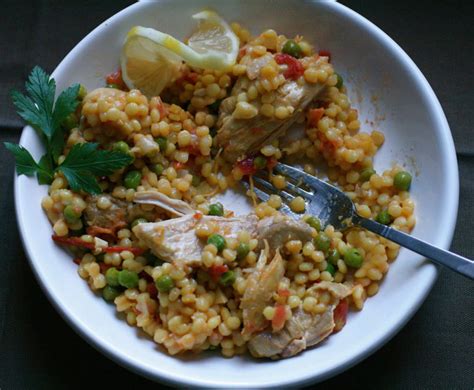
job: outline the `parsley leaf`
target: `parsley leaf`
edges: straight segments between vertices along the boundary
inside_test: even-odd
[[[11,95],[14,103],[18,110],[18,114],[29,124],[39,132],[45,135],[48,140],[51,138],[55,130],[53,118],[53,108],[55,91],[56,85],[54,79],[50,79],[49,75],[37,65],[32,71],[25,85],[29,96],[24,95],[17,91],[13,91]]]
[[[41,163],[37,164],[29,152],[25,148],[20,145],[15,144],[8,142],[3,143],[7,149],[14,154],[16,163],[16,168],[19,175],[23,174],[27,176],[31,176],[37,173],[38,175],[38,180],[41,174],[44,178],[48,178],[52,179],[52,169],[45,164],[40,162]]]
[[[75,191],[83,191],[93,194],[101,193],[101,189],[96,178],[98,176],[106,176],[130,164],[133,158],[127,154],[116,151],[98,150],[98,144],[92,143],[77,144],[72,147],[67,156],[61,164],[57,165],[58,159],[64,148],[66,135],[62,126],[67,117],[75,111],[79,103],[78,94],[79,96],[80,85],[76,84],[64,90],[54,102],[56,83],[46,72],[39,67],[34,67],[25,85],[27,96],[17,91],[12,91],[12,98],[20,116],[38,132],[46,147],[46,154],[36,163],[30,153],[22,146],[9,143],[5,143],[6,148],[15,155],[17,173],[31,176],[36,173],[39,184],[48,184],[53,180],[55,172],[61,171],[68,181],[71,188]]]
[[[118,151],[98,150],[98,144],[94,143],[84,143],[80,144],[75,144],[63,162],[56,169],[61,171],[67,179],[70,186],[74,191],[82,190],[94,194],[100,193],[101,190],[94,176],[104,176],[109,175],[122,168],[130,164],[132,160],[131,156]]]

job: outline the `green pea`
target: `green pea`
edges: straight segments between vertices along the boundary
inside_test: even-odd
[[[336,265],[338,260],[340,259],[340,254],[338,250],[336,249],[330,249],[328,253],[327,261],[331,264]]]
[[[118,84],[114,83],[110,83],[106,85],[106,88],[109,88],[120,89],[120,86]]]
[[[159,146],[160,151],[162,154],[166,152],[167,148],[168,141],[167,138],[163,137],[159,137],[155,139],[155,141]]]
[[[103,288],[102,293],[103,299],[107,301],[107,302],[111,302],[115,300],[115,298],[121,294],[121,290],[117,288],[108,285]]]
[[[135,219],[131,224],[132,229],[133,228],[139,224],[143,223],[147,223],[148,221],[147,219],[143,218],[139,218]]]
[[[155,284],[158,290],[163,293],[168,292],[174,287],[174,282],[172,278],[168,275],[162,275],[156,280]]]
[[[208,215],[217,216],[223,216],[224,214],[224,210],[223,205],[219,202],[209,205],[209,210]]]
[[[228,271],[223,273],[220,278],[219,281],[222,285],[226,286],[230,286],[231,285],[235,282],[236,278],[235,272],[231,270]]]
[[[81,217],[81,213],[76,210],[72,205],[68,205],[64,208],[63,213],[65,218],[67,222],[72,224],[73,223],[77,222],[80,217]]]
[[[153,165],[152,169],[157,176],[159,176],[163,174],[164,168],[162,164],[156,163],[158,164]]]
[[[122,141],[118,141],[113,144],[112,149],[114,151],[120,152],[126,154],[128,154],[130,151],[129,145],[126,142]]]
[[[191,181],[192,186],[197,187],[199,186],[201,182],[201,178],[199,176],[195,175],[193,175],[192,178],[192,183]]]
[[[71,113],[66,117],[62,123],[62,125],[66,130],[70,130],[78,126],[78,120],[75,114],[76,113]]]
[[[130,189],[136,189],[140,183],[141,181],[142,175],[139,171],[133,170],[134,171],[129,171],[126,175],[124,179],[124,186]]]
[[[408,191],[411,185],[412,177],[410,173],[405,171],[401,171],[396,174],[394,178],[394,185],[398,190],[403,191]]]
[[[118,281],[120,285],[126,288],[134,288],[138,286],[138,284],[139,278],[137,273],[124,269],[118,272]]]
[[[314,242],[317,249],[322,251],[325,252],[330,248],[331,241],[330,238],[324,233],[322,232],[321,231],[315,239]]]
[[[84,98],[87,94],[87,90],[85,86],[81,84],[80,85],[78,93],[78,96],[77,96],[79,100],[83,100]]]
[[[310,225],[311,227],[315,229],[319,232],[321,229],[321,223],[319,219],[316,217],[312,216],[306,219],[306,223]]]
[[[334,265],[330,263],[328,263],[325,271],[329,272],[332,276],[334,276],[336,272],[336,269]]]
[[[246,243],[239,243],[238,247],[237,248],[237,258],[240,260],[244,259],[248,254],[250,251],[249,245]]]
[[[348,249],[347,249],[344,255],[344,262],[349,266],[355,268],[360,268],[363,262],[363,258],[359,251],[355,248],[350,248]]]
[[[378,222],[385,225],[389,225],[392,221],[392,217],[391,216],[388,212],[387,210],[381,210],[383,211],[379,212],[375,219]]]
[[[215,246],[219,252],[226,248],[226,242],[224,237],[218,234],[211,234],[208,239],[207,242],[207,244],[211,244]]]
[[[262,169],[266,167],[267,165],[267,160],[265,157],[261,156],[256,156],[253,162],[255,168],[260,169]]]
[[[343,80],[342,76],[338,73],[336,73],[337,78],[337,82],[335,86],[336,88],[340,89],[343,85]]]
[[[302,50],[300,45],[293,40],[292,41],[291,39],[286,41],[282,49],[282,52],[290,55],[296,58],[300,58],[302,55]]]
[[[119,280],[118,279],[119,275],[119,271],[114,267],[110,267],[105,273],[106,281],[109,286],[116,287],[120,286]]]
[[[365,169],[361,171],[360,176],[360,180],[363,182],[365,182],[369,180],[371,176],[375,174],[377,172],[372,168],[365,168]]]

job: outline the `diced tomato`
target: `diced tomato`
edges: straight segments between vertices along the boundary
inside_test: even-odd
[[[198,144],[193,143],[193,144],[187,146],[182,148],[180,148],[180,150],[188,152],[191,156],[192,155],[196,156],[201,154],[200,149]]]
[[[196,212],[193,216],[194,219],[198,220],[202,219],[203,215],[202,213],[198,212]]]
[[[301,63],[295,58],[287,54],[279,53],[275,55],[275,61],[279,64],[285,64],[289,67],[283,74],[286,79],[290,79],[295,80],[304,74],[304,69]]]
[[[346,324],[347,316],[349,308],[349,304],[347,298],[342,300],[341,300],[334,310],[334,311],[333,315],[335,324],[334,331],[335,332],[337,332],[341,330],[344,326]]]
[[[319,50],[319,56],[329,57],[328,58],[328,62],[331,62],[331,52],[327,50]]]
[[[254,159],[253,157],[249,157],[239,161],[236,163],[237,167],[241,170],[244,175],[253,175],[257,170],[254,165]]]
[[[107,84],[115,84],[119,86],[119,87],[123,87],[125,86],[124,82],[122,78],[122,74],[121,69],[119,69],[116,71],[111,73],[106,76],[106,80]]]
[[[147,286],[146,291],[149,293],[150,297],[156,297],[158,293],[155,283],[150,282],[152,283],[148,283]]]
[[[229,270],[228,269],[227,265],[213,265],[213,266],[209,268],[209,275],[210,275],[212,280],[215,281],[217,281],[223,273],[227,272]]]
[[[287,289],[279,289],[278,291],[278,295],[282,297],[289,297],[290,295],[290,291]]]
[[[277,331],[282,329],[285,323],[286,319],[286,312],[285,305],[283,305],[277,304],[275,307],[275,311],[274,315],[272,319],[272,327],[274,331]]]
[[[314,109],[310,109],[308,113],[308,125],[311,127],[317,127],[319,121],[322,117],[324,113],[324,108],[316,108]]]

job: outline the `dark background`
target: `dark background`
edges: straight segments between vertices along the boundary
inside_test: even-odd
[[[96,388],[100,382],[109,388],[153,387],[153,383],[118,366],[88,345],[60,318],[40,289],[27,263],[17,231],[13,203],[13,158],[0,146],[0,386],[2,390],[31,389]],[[474,211],[474,138],[472,134],[473,112],[473,67],[474,7],[472,1],[395,1],[341,1],[383,29],[405,50],[420,68],[430,83],[442,104],[455,139],[461,179],[460,210],[452,250],[474,259]],[[431,294],[418,312],[399,334],[372,356],[350,370],[321,384],[317,388],[332,389],[339,386],[348,389],[359,388],[420,389],[431,388],[454,389],[474,389],[474,283],[443,268]],[[51,72],[76,43],[100,23],[129,4],[129,1],[4,1],[1,8],[0,29],[0,140],[17,142],[19,138],[22,123],[15,113],[8,94],[12,88],[23,88],[25,77],[36,63]]]

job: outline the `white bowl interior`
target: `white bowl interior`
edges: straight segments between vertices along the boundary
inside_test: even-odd
[[[89,89],[103,85],[103,76],[117,68],[121,44],[127,31],[134,25],[151,26],[179,37],[185,37],[192,29],[191,15],[206,6],[215,9],[229,21],[238,21],[256,33],[269,27],[289,36],[301,34],[321,48],[331,50],[334,65],[350,88],[350,95],[363,120],[363,130],[369,131],[375,128],[384,132],[387,141],[376,157],[376,170],[386,169],[395,161],[405,164],[415,175],[411,192],[416,202],[417,226],[412,234],[443,247],[449,247],[456,219],[458,192],[457,166],[450,131],[438,101],[424,78],[404,52],[383,33],[363,18],[339,4],[327,2],[273,1],[161,1],[136,4],[111,18],[89,35],[63,60],[54,73],[59,90],[75,82],[82,82]],[[350,366],[383,344],[407,321],[424,299],[437,275],[435,267],[413,253],[403,249],[383,283],[379,294],[368,300],[363,312],[351,314],[345,329],[317,347],[290,359],[278,361],[258,361],[245,357],[225,359],[218,355],[206,354],[196,358],[181,358],[171,357],[160,351],[153,342],[117,318],[114,308],[92,293],[86,283],[79,278],[69,255],[51,241],[51,226],[40,206],[41,199],[47,192],[46,186],[38,186],[35,179],[23,176],[16,179],[16,201],[19,226],[33,268],[41,284],[59,311],[87,340],[122,364],[147,376],[190,385],[230,387],[284,385],[311,380],[321,380]],[[43,149],[31,128],[25,128],[21,141],[38,158]]]

